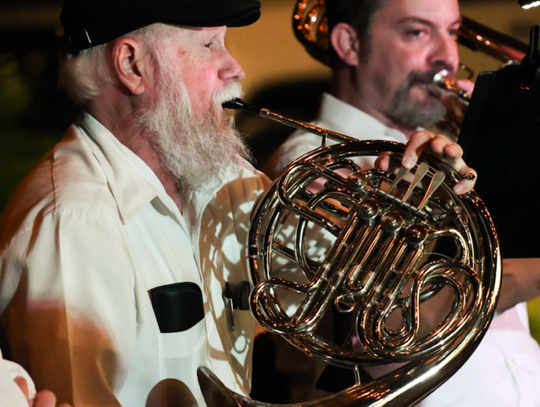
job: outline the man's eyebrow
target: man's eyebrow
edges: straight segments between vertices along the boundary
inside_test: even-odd
[[[413,16],[409,16],[401,19],[397,21],[397,24],[414,23],[418,23],[429,26],[433,26],[436,24],[430,20],[419,17]],[[450,26],[456,25],[460,25],[462,21],[461,15],[460,17],[450,24]]]
[[[457,24],[461,25],[462,21],[462,17],[460,16],[459,18],[454,21],[451,25],[455,25]]]

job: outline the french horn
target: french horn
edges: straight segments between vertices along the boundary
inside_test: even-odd
[[[401,168],[384,171],[373,168],[373,159],[388,154],[391,162],[401,163],[404,145],[380,140],[362,141],[237,101],[224,103],[226,108],[247,110],[273,120],[321,135],[322,146],[293,161],[258,200],[252,212],[247,255],[251,277],[250,309],[257,321],[269,331],[280,334],[290,343],[308,355],[354,372],[356,384],[325,399],[290,405],[306,407],[367,406],[402,406],[416,404],[448,379],[464,364],[480,342],[494,314],[501,282],[501,260],[496,232],[488,212],[479,196],[473,191],[463,195],[454,194],[452,187],[461,179],[450,166],[429,155],[422,155],[417,166],[410,172]],[[231,392],[206,367],[197,370],[201,389],[208,406],[274,406]],[[377,379],[362,383],[359,372],[360,366],[385,366],[392,370]],[[335,314],[342,317],[347,335],[339,340],[322,329]],[[339,141],[335,145],[325,146],[328,138]]]

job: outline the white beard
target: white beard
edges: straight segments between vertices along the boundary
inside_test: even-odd
[[[176,72],[167,58],[158,51],[156,57],[160,67],[159,76],[155,81],[158,96],[151,106],[144,110],[136,120],[136,124],[142,127],[151,137],[150,141],[160,156],[164,167],[168,171],[177,179],[180,186],[194,190],[206,188],[216,184],[227,175],[238,170],[237,164],[243,159],[250,159],[250,154],[240,135],[233,126],[233,116],[228,116],[224,121],[221,103],[242,96],[241,86],[235,82],[213,95],[213,102],[211,108],[205,116],[193,117],[191,105],[181,74],[181,69]]]

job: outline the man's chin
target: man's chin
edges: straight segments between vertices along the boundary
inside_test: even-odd
[[[409,94],[409,102],[411,106],[415,106],[416,109],[422,110],[426,109],[430,110],[444,108],[445,104],[445,97],[440,94],[433,93],[427,85],[421,89],[414,89],[414,86]]]
[[[443,102],[437,97],[433,97],[432,95],[423,93],[411,92],[406,99],[401,99],[399,103],[395,103],[391,112],[391,116],[397,120],[412,127],[427,127],[439,121],[446,113],[446,108]]]
[[[226,130],[231,130],[235,128],[235,118],[234,113],[230,112],[224,112],[219,122],[220,126],[221,129]]]
[[[410,87],[409,92],[409,98],[414,101],[419,101],[419,102],[427,100],[440,99],[442,96],[438,89],[433,84],[423,83],[416,83]]]

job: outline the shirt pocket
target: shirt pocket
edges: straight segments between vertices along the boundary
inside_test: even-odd
[[[197,369],[201,366],[208,366],[208,342],[202,292],[197,284],[190,282],[182,282],[156,287],[150,290],[150,294],[152,305],[160,331],[156,337],[158,351],[160,383],[163,387],[165,382],[174,387],[187,387],[185,391],[189,396],[182,405],[205,405],[199,387],[197,376]]]

